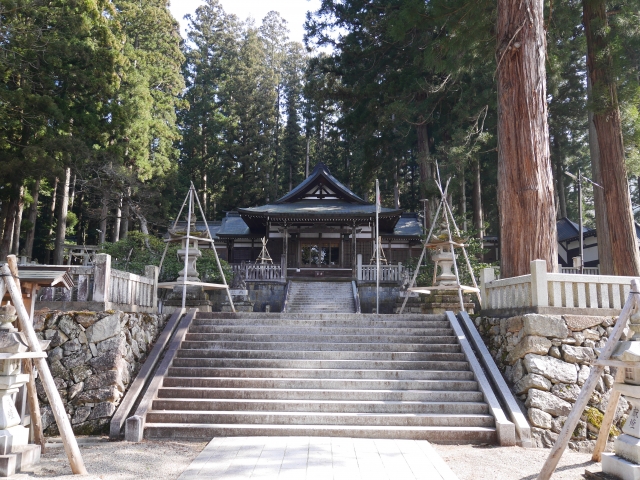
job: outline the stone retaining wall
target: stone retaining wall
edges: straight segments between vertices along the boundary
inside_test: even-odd
[[[138,313],[126,313],[119,311],[95,312],[66,312],[45,310],[35,313],[34,327],[39,337],[51,341],[47,351],[50,369],[75,432],[79,434],[92,434],[105,432],[112,417],[129,384],[135,377],[157,337],[169,316]],[[43,388],[38,379],[36,383],[41,407],[43,428],[46,435],[58,435],[57,427]]]
[[[528,314],[521,316],[506,318],[476,317],[475,322],[488,348],[513,391],[522,403],[532,428],[532,440],[537,447],[552,447],[590,372],[590,366],[598,356],[593,349],[604,347],[615,322],[615,317],[600,317],[567,315],[563,316]],[[605,373],[598,384],[573,435],[570,446],[576,449],[588,449],[597,436],[616,373],[614,368],[605,367]],[[630,405],[621,397],[611,434],[618,435],[627,416]]]

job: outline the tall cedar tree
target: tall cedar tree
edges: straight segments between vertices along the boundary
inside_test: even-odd
[[[587,65],[592,89],[593,121],[599,149],[600,175],[603,188],[610,239],[610,249],[612,254],[613,274],[625,276],[640,276],[640,259],[631,203],[625,158],[623,135],[616,83],[614,76],[613,60],[610,51],[609,27],[605,0],[583,0],[583,19],[587,44]]]
[[[535,259],[544,259],[550,272],[557,270],[558,259],[553,180],[550,158],[546,95],[546,43],[543,25],[543,0],[498,0],[497,44],[498,118],[498,198],[501,240],[501,274],[503,278],[525,275],[530,272],[530,262]]]

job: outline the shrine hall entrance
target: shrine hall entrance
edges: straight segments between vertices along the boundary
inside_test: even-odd
[[[300,266],[303,268],[341,268],[340,244],[340,240],[329,240],[317,239],[319,240],[301,242],[301,249]]]

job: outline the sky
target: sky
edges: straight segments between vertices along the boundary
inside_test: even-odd
[[[317,10],[322,0],[219,0],[227,13],[235,14],[243,20],[249,17],[253,17],[258,25],[270,10],[275,10],[287,21],[290,32],[290,40],[302,42],[304,33],[303,25],[305,21],[307,10]],[[181,24],[183,35],[186,24],[183,18],[186,14],[194,13],[196,8],[204,2],[200,0],[171,0],[170,9],[173,15]]]

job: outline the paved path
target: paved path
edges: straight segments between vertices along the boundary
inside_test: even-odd
[[[411,440],[393,440],[311,437],[220,437],[212,440],[179,478],[179,480],[217,479],[222,480],[254,478],[264,479],[319,480],[378,480],[411,480],[415,479],[434,480],[458,480],[454,474],[427,441]]]

